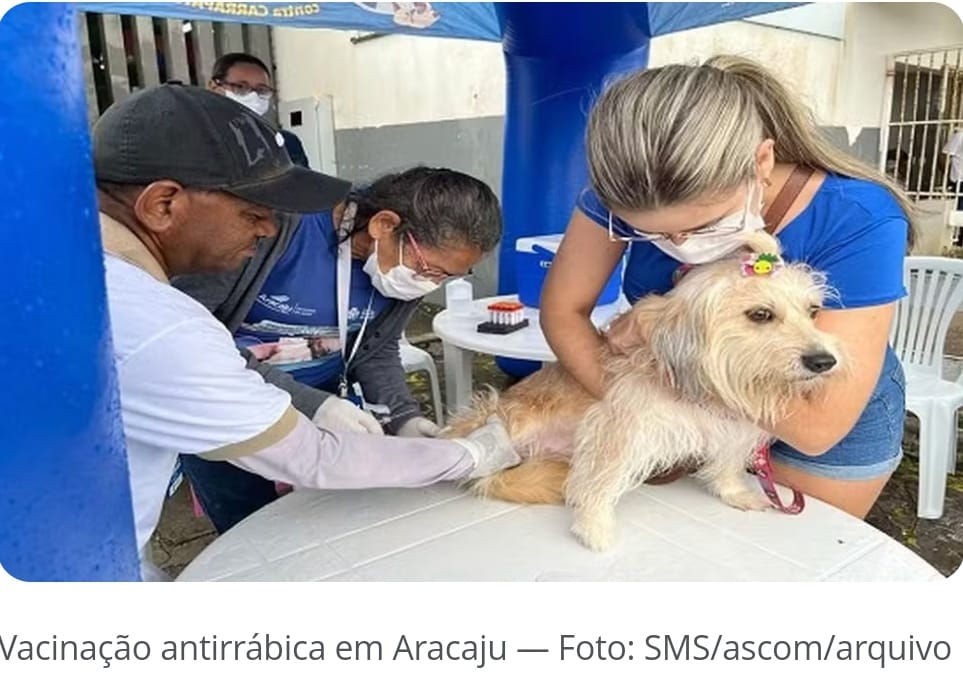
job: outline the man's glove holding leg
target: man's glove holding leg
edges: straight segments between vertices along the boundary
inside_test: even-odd
[[[463,438],[456,438],[452,441],[461,445],[471,454],[475,466],[466,478],[471,479],[480,478],[519,464],[522,460],[521,456],[515,451],[510,437],[503,423],[495,416],[491,416],[485,424]]]
[[[421,416],[417,416],[405,422],[397,432],[396,435],[400,437],[413,437],[432,438],[437,437],[441,431],[440,427],[431,421]]]

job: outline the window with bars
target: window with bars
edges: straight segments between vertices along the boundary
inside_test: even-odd
[[[901,183],[912,198],[919,200],[956,196],[963,187],[963,167],[954,168],[954,158],[963,166],[963,45],[939,49],[906,53],[893,56],[890,61],[891,97],[888,127],[885,131],[885,171]],[[953,155],[958,147],[959,155]]]

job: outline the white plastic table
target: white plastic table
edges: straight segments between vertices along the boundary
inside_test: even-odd
[[[448,483],[425,488],[336,492],[294,491],[255,513],[218,538],[185,569],[178,580],[291,581],[349,580],[362,581],[799,581],[930,581],[944,578],[913,552],[869,525],[810,497],[802,514],[794,516],[773,512],[741,512],[726,506],[687,477],[666,485],[645,485],[625,495],[617,508],[619,532],[615,547],[603,554],[586,549],[569,533],[570,513],[562,506],[526,506],[476,498]]]
[[[433,331],[442,341],[446,383],[446,407],[451,412],[468,404],[472,391],[472,374],[471,367],[472,351],[510,358],[543,362],[554,362],[556,358],[546,341],[540,327],[538,309],[528,307],[524,309],[525,318],[529,320],[529,326],[513,333],[502,335],[479,333],[476,329],[478,324],[488,319],[486,308],[490,303],[501,301],[518,301],[517,295],[504,295],[473,300],[471,313],[455,314],[445,309],[433,318]],[[610,320],[620,311],[629,308],[623,296],[617,302],[595,308],[591,317],[596,326],[601,326]]]

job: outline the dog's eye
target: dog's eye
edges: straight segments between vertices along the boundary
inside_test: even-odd
[[[815,319],[822,310],[821,306],[814,305],[810,307],[809,312],[811,319]]]
[[[755,323],[765,323],[769,322],[773,319],[773,315],[772,311],[766,308],[756,308],[746,312],[746,315],[749,320]]]

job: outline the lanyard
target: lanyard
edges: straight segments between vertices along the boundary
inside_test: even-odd
[[[348,320],[348,311],[350,303],[350,281],[352,269],[351,240],[349,236],[354,222],[356,207],[355,202],[349,202],[346,206],[338,232],[341,242],[338,247],[337,268],[337,304],[340,347],[343,362],[342,373],[339,384],[339,389],[343,399],[347,394],[347,377],[348,369],[360,345],[370,318],[373,304],[374,291],[371,292],[361,325],[349,354],[347,350]]]

